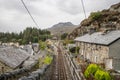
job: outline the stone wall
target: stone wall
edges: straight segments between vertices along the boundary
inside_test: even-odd
[[[0,74],[7,72],[9,72],[13,70],[13,69],[4,64],[5,63],[0,62]]]
[[[113,62],[112,66],[113,64],[113,69],[118,70],[120,71],[120,39],[118,40],[109,46],[110,50],[109,55],[112,59],[113,57]]]
[[[109,47],[101,45],[94,44],[81,42],[77,42],[77,43],[80,48],[79,54],[80,54],[81,56],[82,54],[85,59],[89,59],[91,62],[98,63],[103,63],[105,58],[108,58]]]
[[[117,71],[120,71],[120,59],[113,59],[113,63],[112,66],[113,64],[113,69]]]

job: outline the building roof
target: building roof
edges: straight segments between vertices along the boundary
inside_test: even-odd
[[[34,52],[32,48],[32,45],[26,45],[23,47],[23,51],[24,50],[31,55],[33,55]]]
[[[97,32],[90,35],[91,34],[87,34],[83,36],[79,37],[76,38],[75,41],[85,42],[90,43],[100,44],[105,45],[109,45],[113,42],[119,39],[120,37],[120,30],[115,30],[117,31],[112,31],[107,33],[103,35],[103,33],[101,32]]]
[[[33,46],[39,46],[39,43],[32,43]]]
[[[27,55],[26,51],[22,50],[18,48],[10,47],[2,47],[4,48],[0,48],[0,61],[10,67],[14,69],[15,68],[16,68],[24,62],[29,56],[30,55]]]

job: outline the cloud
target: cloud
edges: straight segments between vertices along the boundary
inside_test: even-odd
[[[24,1],[32,15],[38,24],[41,29],[47,28],[50,27],[55,24],[59,22],[65,22],[70,21],[75,24],[80,24],[80,21],[84,19],[83,9],[82,8],[81,1],[79,0],[24,0]],[[15,31],[13,32],[18,32],[24,29],[29,26],[35,26],[35,25],[31,19],[23,5],[20,0],[0,0],[0,12],[1,10],[0,17],[0,31],[11,31],[9,32]],[[84,0],[85,8],[87,15],[87,17],[90,13],[91,12],[101,10],[107,8],[108,8],[113,4],[119,2],[119,0],[88,0]]]
[[[81,7],[80,0],[66,0],[62,1],[64,0],[59,0],[56,5],[57,5],[57,7],[61,10],[73,15],[78,14],[82,11]]]

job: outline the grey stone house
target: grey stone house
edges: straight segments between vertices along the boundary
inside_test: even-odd
[[[22,48],[24,50],[32,56],[34,53],[32,46],[33,45],[28,45],[30,44],[26,45]]]
[[[78,37],[75,39],[76,43],[76,45],[80,47],[80,49],[79,54],[85,59],[89,60],[91,62],[99,64],[105,64],[105,68],[108,70],[109,69],[113,69],[117,71],[120,71],[120,31],[118,30],[114,31],[112,31],[105,34],[104,34],[101,32],[96,32],[92,34],[87,34],[80,37]]]
[[[1,45],[0,50],[0,74],[6,72],[12,71],[12,70],[22,67],[22,63],[23,64],[25,60],[29,58],[29,55],[26,54],[29,54],[25,51],[21,49],[12,47],[3,47],[5,46],[2,47]]]
[[[39,43],[32,43],[32,47],[35,53],[37,53],[39,50]]]

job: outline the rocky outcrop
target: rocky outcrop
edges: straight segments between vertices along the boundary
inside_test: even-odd
[[[109,9],[103,10],[99,12],[97,12],[91,13],[89,17],[81,22],[80,26],[74,30],[73,31],[73,32],[69,34],[68,38],[70,39],[74,39],[75,37],[83,35],[89,32],[91,33],[91,31],[93,32],[102,31],[104,32],[112,30],[119,30],[120,28],[120,3],[112,5]]]

